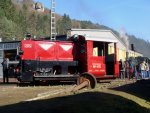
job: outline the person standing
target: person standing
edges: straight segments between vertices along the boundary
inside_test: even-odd
[[[135,67],[135,76],[137,80],[140,80],[141,78],[140,74],[141,76],[140,64],[138,63]]]
[[[125,79],[125,63],[121,60],[123,59],[120,59],[119,64],[120,76],[121,79]]]
[[[133,63],[133,60],[130,60],[129,65],[130,65],[129,72],[129,79],[133,78],[134,76],[134,67],[135,67]]]
[[[130,74],[129,73],[130,67],[129,62],[130,61],[126,60],[125,65],[125,73],[127,78],[130,79]]]
[[[146,75],[146,68],[145,61],[144,61],[140,64],[141,74],[142,79],[144,79]]]
[[[4,58],[2,63],[1,63],[3,67],[3,83],[7,82],[8,83],[9,82],[8,77],[8,66],[7,62],[8,64],[8,59],[6,58]]]
[[[148,62],[145,63],[146,69],[146,77],[144,78],[149,78],[150,74],[149,70],[149,66]]]

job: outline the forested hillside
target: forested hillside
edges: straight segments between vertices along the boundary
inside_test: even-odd
[[[20,40],[24,38],[25,33],[29,32],[30,33],[35,36],[49,36],[50,32],[50,17],[49,12],[51,12],[47,9],[46,8],[44,12],[38,12],[33,9],[33,0],[0,0],[0,39],[1,37],[3,41],[18,40]],[[64,14],[63,16],[56,14],[56,25],[57,34],[66,34],[66,30],[69,28],[73,28],[92,29],[108,29],[113,31],[118,37],[120,36],[118,32],[106,26],[98,24],[95,24],[90,21],[82,21],[78,20],[70,19],[69,15]],[[144,54],[144,56],[146,56],[150,58],[150,52],[149,54],[150,47],[150,43],[142,39],[140,39],[136,37],[133,35],[128,35],[130,44],[134,44],[135,47],[135,51],[137,51]]]

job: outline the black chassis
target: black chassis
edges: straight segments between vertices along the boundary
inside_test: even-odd
[[[63,80],[67,81],[67,80],[71,81],[73,80],[77,80],[78,76],[79,76],[78,69],[79,68],[78,65],[78,61],[43,61],[27,60],[23,60],[20,62],[21,72],[19,78],[20,81],[23,82],[29,82],[45,80],[61,80],[59,81]],[[70,69],[73,70],[73,74],[72,71],[70,74]]]

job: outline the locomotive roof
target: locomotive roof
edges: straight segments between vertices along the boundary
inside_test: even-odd
[[[72,29],[67,32],[71,32],[68,34],[72,35],[76,34],[81,35],[85,37],[85,40],[99,41],[106,42],[118,42],[119,39],[118,38],[111,30],[107,30],[93,29]]]

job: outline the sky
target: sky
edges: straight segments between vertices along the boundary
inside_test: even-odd
[[[71,19],[84,20],[89,20],[94,23],[99,23],[100,25],[104,25],[114,29],[115,30],[116,30],[119,32],[125,32],[131,35],[134,35],[139,38],[145,39],[150,41],[150,0],[55,0],[56,2],[56,13],[62,15],[66,14],[70,16]],[[44,6],[45,7],[50,8],[51,6],[51,0],[33,0],[36,1],[41,2]]]

